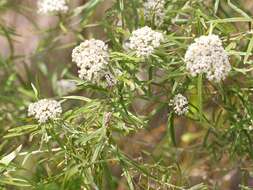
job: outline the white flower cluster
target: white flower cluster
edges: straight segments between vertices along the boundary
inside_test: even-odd
[[[211,35],[207,36],[202,36],[196,39],[194,43],[189,46],[185,56],[186,67],[192,76],[196,76],[198,74],[202,73],[206,74],[207,79],[211,81],[220,82],[220,81],[225,79],[231,69],[231,65],[230,65],[228,56],[224,49],[222,45],[222,41],[220,39],[217,35]]]
[[[68,10],[69,9],[67,5],[65,0],[39,0],[37,4],[38,6],[38,13],[45,14],[60,13],[60,12],[62,13],[66,13]]]
[[[164,41],[164,38],[162,33],[154,31],[150,27],[146,26],[145,27],[138,29],[132,32],[132,36],[129,38],[129,42],[127,45],[128,48],[134,51],[137,56],[140,57],[147,57],[151,55],[154,52],[155,48],[159,47],[162,41]]]
[[[82,79],[87,80],[93,83],[96,83],[100,81],[104,77],[108,70],[107,66],[109,62],[109,57],[108,48],[106,44],[102,41],[100,40],[90,39],[92,40],[87,40],[83,42],[78,46],[73,49],[72,54],[72,61],[76,63],[80,70],[79,71],[79,77]]]
[[[28,108],[28,116],[34,116],[34,118],[38,120],[39,123],[45,123],[50,120],[54,120],[58,118],[61,115],[62,111],[61,104],[55,100],[43,99],[37,102],[33,103],[30,104]]]
[[[188,101],[186,97],[181,94],[177,94],[170,102],[170,106],[172,106],[174,111],[177,115],[182,115],[187,113],[188,111]]]
[[[56,84],[58,92],[60,93],[58,94],[65,95],[74,91],[77,89],[76,83],[73,81],[68,80],[64,79],[60,80],[58,80]]]
[[[163,24],[165,17],[165,0],[147,0],[144,4],[144,16],[146,20],[150,21],[154,21],[154,24],[157,26],[161,26]]]

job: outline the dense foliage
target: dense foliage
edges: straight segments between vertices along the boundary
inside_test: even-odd
[[[38,0],[38,10],[28,6],[24,1],[16,1],[0,0],[0,36],[8,45],[8,51],[0,54],[0,189],[40,189],[50,190],[62,189],[66,190],[87,189],[115,190],[128,189],[132,190],[161,189],[197,190],[212,189],[230,189],[226,181],[238,180],[235,189],[250,189],[253,176],[253,118],[252,85],[253,19],[244,0],[144,0],[114,0],[100,19],[94,19],[100,5],[109,2],[100,0],[91,0],[78,5],[70,0],[66,1],[43,0]],[[39,36],[39,41],[33,51],[26,54],[19,54],[15,48],[20,38],[19,28],[9,25],[4,15],[13,11],[33,26],[33,32]],[[34,15],[56,19],[56,23],[45,28],[37,23]],[[235,171],[237,176],[230,177]]]

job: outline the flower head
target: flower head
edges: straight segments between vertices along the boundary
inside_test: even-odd
[[[198,74],[204,73],[208,79],[208,80],[218,82],[225,79],[231,69],[231,65],[230,65],[228,56],[224,49],[222,45],[222,41],[220,39],[217,35],[211,35],[207,36],[202,36],[196,39],[194,43],[189,46],[185,56],[186,67],[192,76],[196,76]]]
[[[82,79],[87,80],[93,83],[96,83],[100,81],[104,77],[108,70],[107,66],[109,62],[109,57],[108,48],[106,44],[102,41],[100,40],[90,39],[92,40],[87,40],[82,43],[78,46],[73,49],[72,54],[72,58],[73,62],[75,62],[79,68],[79,77]]]
[[[157,26],[161,26],[163,24],[165,16],[165,0],[147,0],[144,4],[144,16],[146,20],[150,21],[154,20],[154,24]]]
[[[61,13],[59,12],[63,13],[66,13],[68,10],[69,9],[67,5],[65,0],[39,0],[37,4],[38,4],[38,13],[44,14]]]
[[[129,43],[126,45],[130,48],[129,49],[133,50],[138,57],[147,57],[151,55],[154,52],[155,48],[158,48],[163,40],[164,40],[163,34],[159,32],[157,32],[151,29],[150,27],[146,26],[145,27],[138,29],[132,32],[132,36],[129,39]]]
[[[50,120],[54,120],[58,118],[61,115],[62,111],[61,104],[55,100],[43,99],[37,102],[33,103],[30,104],[28,108],[28,116],[34,116],[35,119],[38,120],[39,123],[45,123]]]
[[[177,94],[170,102],[170,104],[173,108],[174,112],[178,115],[183,115],[187,113],[188,111],[188,101],[186,97],[181,94]]]

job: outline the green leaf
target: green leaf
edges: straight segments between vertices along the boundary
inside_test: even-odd
[[[222,23],[237,22],[252,22],[252,19],[251,18],[239,17],[236,17],[232,18],[218,19],[208,21],[207,23]]]
[[[32,132],[38,129],[39,125],[24,125],[26,126],[22,126],[11,129],[8,130],[9,133],[8,134],[3,137],[5,138],[9,138],[14,137],[21,136],[28,133]]]
[[[174,113],[170,113],[168,119],[168,128],[170,132],[171,139],[173,143],[174,146],[177,146],[176,143],[175,131],[174,124]]]
[[[252,18],[245,12],[236,6],[232,3],[231,4],[231,0],[227,0],[229,6],[238,13],[242,15],[242,16],[246,18],[251,19],[252,22]]]
[[[252,55],[253,45],[253,34],[249,42],[245,57],[244,58],[244,65],[248,60],[251,55]]]
[[[30,187],[32,186],[28,183],[29,182],[23,179],[14,178],[10,178],[0,177],[0,184],[4,184],[16,186],[21,187]]]
[[[5,165],[9,165],[16,157],[21,150],[22,149],[22,145],[19,145],[14,151],[7,155],[2,158],[1,157],[0,163]]]
[[[123,168],[123,173],[126,178],[127,182],[129,186],[130,190],[134,190],[134,186],[132,180],[132,178],[128,170],[124,167]]]
[[[202,97],[202,84],[203,86],[202,82],[203,84],[202,78],[202,74],[199,74],[198,77],[197,85],[198,99],[198,107],[200,120],[202,123],[203,119],[203,112]]]
[[[33,83],[31,83],[32,88],[34,92],[34,93],[37,100],[39,95],[38,91]]]
[[[70,99],[75,100],[79,100],[87,102],[91,102],[93,100],[83,96],[66,96],[64,97],[62,98],[65,99]]]
[[[80,14],[82,14],[82,16],[81,23],[85,21],[92,11],[94,11],[96,7],[99,3],[103,1],[104,0],[93,0],[89,1],[83,5],[78,7],[74,10],[74,16],[76,16]]]
[[[215,0],[214,11],[215,15],[217,13],[219,6],[220,0]]]

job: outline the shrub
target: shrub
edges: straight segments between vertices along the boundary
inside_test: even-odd
[[[103,1],[93,0],[77,5],[72,1],[38,0],[38,8],[35,10],[22,1],[10,1],[2,0],[0,4],[1,15],[14,11],[16,15],[25,19],[33,26],[34,34],[39,36],[39,41],[34,51],[21,55],[17,51],[17,40],[26,37],[19,34],[19,28],[10,26],[4,17],[0,19],[0,34],[8,45],[8,53],[0,55],[0,131],[1,135],[0,144],[0,189],[101,189],[105,190],[128,189],[177,189],[181,190],[226,189],[249,189],[252,178],[253,138],[252,69],[253,35],[252,26],[253,20],[243,1],[161,0],[115,0],[100,19],[94,20],[95,15]],[[40,18],[56,19],[57,23],[46,28],[36,23],[36,18],[30,15],[36,15]],[[239,181],[235,185],[233,179]]]

